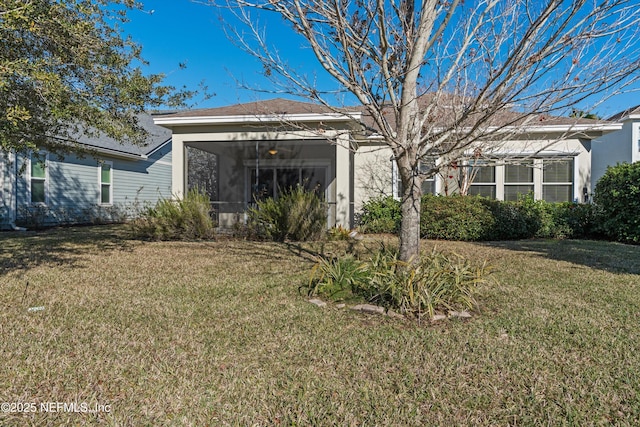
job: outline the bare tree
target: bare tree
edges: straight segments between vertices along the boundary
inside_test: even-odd
[[[629,87],[638,79],[638,48],[639,8],[634,0],[448,0],[326,0],[209,0],[210,4],[229,8],[243,26],[228,26],[238,44],[261,61],[266,75],[282,90],[331,107],[330,100],[338,91],[358,100],[368,117],[364,124],[370,132],[377,134],[392,150],[398,166],[403,188],[400,257],[409,261],[419,253],[419,232],[421,185],[425,178],[438,172],[438,167],[420,169],[421,160],[435,155],[441,159],[438,165],[446,165],[484,146],[484,152],[537,119],[541,115],[568,115],[572,108],[597,98],[603,99]],[[321,90],[313,77],[291,68],[267,38],[268,31],[259,24],[263,13],[276,13],[305,41],[322,67],[337,84],[337,91]]]

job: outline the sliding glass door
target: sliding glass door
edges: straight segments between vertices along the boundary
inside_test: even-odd
[[[253,203],[256,200],[262,200],[269,197],[277,198],[280,193],[294,187],[301,185],[307,190],[316,192],[321,198],[326,199],[327,179],[327,166],[280,166],[276,167],[270,166],[260,167],[256,176],[256,168],[249,168],[248,176],[249,180],[248,185],[249,203]]]

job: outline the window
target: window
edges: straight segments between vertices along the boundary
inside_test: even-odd
[[[533,161],[527,161],[517,164],[509,164],[505,165],[504,178],[504,200],[510,201],[514,201],[518,199],[519,195],[526,195],[534,191],[534,176]]]
[[[525,196],[532,193],[536,200],[544,200],[550,202],[570,202],[574,200],[574,182],[575,158],[568,156],[564,158],[540,158],[516,161],[512,158],[503,161],[493,166],[478,163],[478,166],[469,166],[462,171],[469,174],[472,180],[468,190],[468,194],[481,196],[509,201],[517,200],[519,196]]]
[[[46,187],[47,169],[46,171],[47,156],[43,154],[32,154],[30,161],[30,196],[32,204],[46,204]]]
[[[100,168],[99,174],[100,194],[100,204],[112,204],[112,162],[105,161],[101,163]]]
[[[573,200],[573,160],[543,160],[543,192],[542,197],[545,201],[552,202],[569,202]]]
[[[392,170],[393,192],[393,197],[399,200],[404,191],[397,164],[392,158]],[[421,188],[423,194],[436,194],[436,181],[435,174],[423,180]],[[421,173],[426,173],[431,169],[436,168],[436,160],[434,157],[433,159],[421,160],[419,166]]]
[[[468,166],[469,170],[468,172],[472,178],[473,178],[468,190],[468,194],[482,196],[490,198],[496,198],[496,175],[495,166],[484,166],[480,164],[477,164],[473,166]]]
[[[433,175],[423,181],[422,186],[422,194],[435,194],[436,187],[435,184],[435,175]],[[430,159],[428,160],[422,160],[420,163],[420,172],[425,173],[432,169],[436,167],[436,159]]]

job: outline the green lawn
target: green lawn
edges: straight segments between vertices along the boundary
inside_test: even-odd
[[[308,252],[293,245],[238,241],[157,243],[128,240],[123,227],[61,229],[35,234],[0,233],[0,402],[13,403],[11,410],[35,403],[35,413],[0,413],[0,426],[105,425],[109,426],[218,425],[640,425],[640,247],[593,241],[530,241],[482,244],[438,242],[437,246],[478,260],[487,259],[495,266],[497,283],[482,289],[480,309],[470,321],[451,320],[432,325],[368,315],[330,305],[323,309],[308,303],[297,291],[312,265]],[[55,403],[104,405],[98,413],[66,412]],[[44,311],[28,312],[28,308],[41,306]],[[44,412],[40,405],[57,411]]]

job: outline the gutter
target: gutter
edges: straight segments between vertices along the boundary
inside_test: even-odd
[[[210,116],[166,117],[154,117],[154,124],[166,127],[174,126],[197,125],[245,124],[252,123],[271,123],[294,122],[342,122],[356,120],[360,120],[362,113],[357,113],[350,114],[348,113],[303,114],[267,115],[246,115]]]
[[[148,156],[144,154],[136,154],[128,153],[116,150],[98,147],[93,146],[86,144],[85,145],[90,148],[86,151],[92,151],[108,155],[112,157],[117,157],[125,159],[134,160],[147,160]]]

